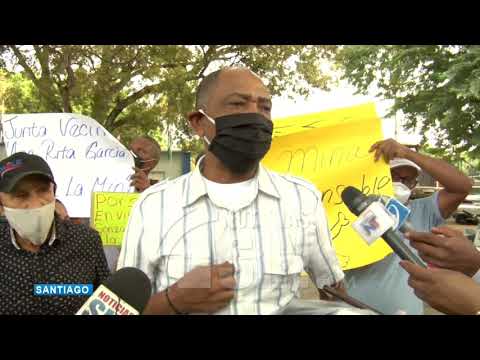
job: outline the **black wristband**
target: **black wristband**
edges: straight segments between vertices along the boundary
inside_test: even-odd
[[[166,298],[170,306],[174,311],[176,315],[185,315],[188,313],[183,313],[178,310],[173,304],[170,298],[168,293],[169,289],[169,287],[167,287],[165,292],[166,294]]]

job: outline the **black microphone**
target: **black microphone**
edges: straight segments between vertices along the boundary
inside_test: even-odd
[[[397,232],[390,228],[381,236],[393,250],[402,260],[407,260],[423,267],[427,267],[423,262],[405,243]],[[350,186],[344,189],[341,195],[342,200],[348,208],[354,215],[359,216],[374,200],[370,199],[359,190],[354,187]]]
[[[137,268],[130,267],[126,267],[117,271],[105,280],[79,310],[75,315],[138,315],[142,313],[150,298],[151,294],[151,284],[149,279],[145,273]]]

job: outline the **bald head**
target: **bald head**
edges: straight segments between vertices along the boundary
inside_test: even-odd
[[[160,146],[156,140],[149,136],[144,135],[134,139],[130,144],[130,148],[141,160],[146,161],[142,168],[144,170],[148,173],[150,171],[158,164],[160,158],[161,150]]]
[[[215,159],[224,163],[228,162],[228,158],[218,153],[210,157],[214,153],[210,151],[209,145],[216,136],[218,119],[222,118],[223,127],[229,127],[226,121],[233,121],[231,131],[241,131],[234,127],[240,117],[231,115],[243,114],[240,118],[251,122],[254,127],[256,122],[259,118],[266,122],[262,126],[268,147],[271,141],[268,137],[268,129],[271,125],[271,94],[260,78],[250,70],[245,68],[225,68],[206,76],[199,86],[197,93],[197,106],[196,110],[188,114],[188,119],[196,134],[204,140],[206,159]],[[242,174],[247,173],[258,166],[258,159],[253,156],[227,165],[229,173]],[[256,114],[251,116],[246,114]]]
[[[200,84],[197,93],[197,106],[196,110],[188,114],[188,119],[196,134],[203,139],[207,138],[212,140],[215,136],[215,127],[199,110],[203,110],[209,117],[213,119],[227,115],[243,113],[259,113],[271,121],[271,96],[269,91],[260,78],[250,70],[245,68],[224,68],[224,69],[214,72],[206,76]]]
[[[242,67],[227,67],[213,72],[204,77],[197,89],[196,96],[196,109],[206,109],[210,98],[219,84],[225,81],[231,81],[234,79],[239,79],[246,78],[255,79],[266,89],[260,77],[250,70],[250,69]]]

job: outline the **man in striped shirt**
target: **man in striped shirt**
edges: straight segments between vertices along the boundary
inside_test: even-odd
[[[271,119],[271,96],[262,81],[248,69],[226,68],[206,76],[198,88],[196,110],[188,115],[191,126],[205,142],[205,154],[194,171],[179,178],[154,185],[142,194],[132,211],[119,259],[118,269],[127,266],[137,267],[145,272],[151,280],[154,292],[145,314],[213,313],[218,314],[273,314],[292,313],[291,308],[305,310],[298,298],[301,272],[305,269],[319,289],[326,285],[340,288],[344,275],[334,252],[321,196],[314,185],[302,179],[278,174],[264,168],[259,162],[270,148],[273,125]],[[308,313],[331,313],[334,306],[318,299],[313,305],[309,302]]]

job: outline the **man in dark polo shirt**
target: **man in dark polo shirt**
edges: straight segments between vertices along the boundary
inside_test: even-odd
[[[34,291],[34,284],[92,284],[94,289],[110,275],[98,233],[84,225],[78,225],[68,221],[62,221],[55,213],[55,183],[50,167],[41,157],[24,153],[16,153],[0,162],[0,207],[7,221],[0,222],[0,314],[52,315],[75,314],[89,296],[35,296]]]

